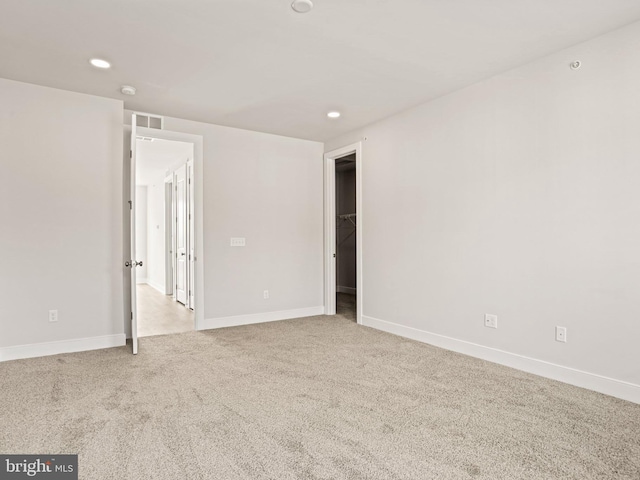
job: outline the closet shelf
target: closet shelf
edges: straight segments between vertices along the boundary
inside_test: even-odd
[[[349,221],[353,226],[357,226],[354,220],[356,219],[356,213],[351,213],[353,214],[347,214],[337,215],[337,220],[342,222]]]

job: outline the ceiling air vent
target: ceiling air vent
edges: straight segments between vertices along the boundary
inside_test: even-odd
[[[141,127],[150,128],[161,130],[163,129],[163,124],[164,118],[161,116],[154,115],[143,113],[133,113],[133,119],[137,127]]]

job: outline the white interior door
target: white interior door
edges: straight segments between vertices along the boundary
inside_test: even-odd
[[[138,350],[137,311],[137,295],[136,288],[137,286],[136,267],[143,264],[136,261],[136,220],[135,216],[136,188],[136,135],[137,117],[135,113],[132,116],[132,129],[130,153],[130,187],[129,196],[130,218],[130,259],[125,264],[125,268],[129,268],[131,281],[131,329],[133,354],[137,354]]]
[[[187,217],[188,213],[187,188],[187,166],[184,165],[175,171],[176,213],[176,278],[176,300],[181,303],[186,305],[188,300],[187,285],[187,274],[188,262],[187,255],[188,249],[187,234],[188,228]]]
[[[193,310],[195,307],[195,285],[195,223],[194,200],[194,172],[193,161],[190,160],[187,165],[188,169],[187,171],[188,177],[187,181],[188,191],[188,277],[188,307]]]
[[[173,217],[174,219],[173,208],[173,174],[165,180],[165,207],[164,214],[165,236],[165,295],[174,295],[174,276],[173,272],[174,268],[173,261],[174,261],[173,248]]]

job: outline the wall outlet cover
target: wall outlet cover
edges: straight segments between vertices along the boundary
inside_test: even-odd
[[[567,331],[566,327],[558,326],[556,326],[556,341],[566,343],[567,341]]]
[[[497,315],[491,314],[485,314],[484,319],[484,323],[485,327],[493,328],[497,328],[498,324],[498,319]]]

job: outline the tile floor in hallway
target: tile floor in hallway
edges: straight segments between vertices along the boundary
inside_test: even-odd
[[[171,295],[164,295],[149,285],[147,284],[137,284],[137,293],[138,331],[139,337],[185,332],[194,330],[194,312],[178,302],[174,301]]]

